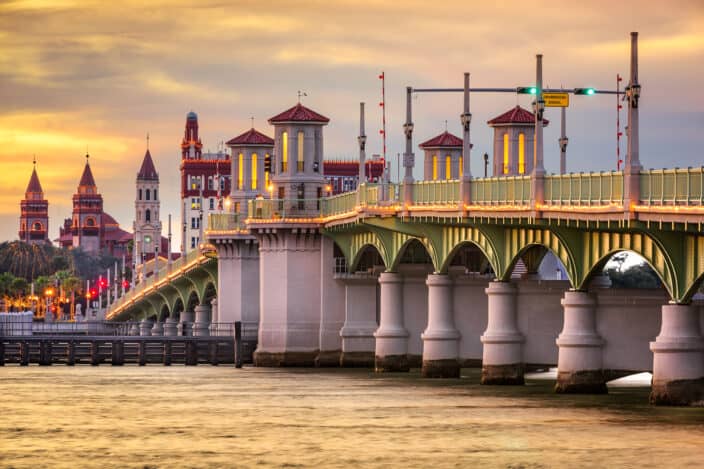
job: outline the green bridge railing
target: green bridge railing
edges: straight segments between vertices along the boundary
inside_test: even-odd
[[[548,205],[596,205],[621,204],[623,200],[623,172],[593,172],[591,173],[573,173],[561,175],[554,175],[546,176],[544,190],[544,203]]]
[[[666,169],[643,171],[640,176],[640,200],[642,205],[704,205],[704,168],[671,169]]]

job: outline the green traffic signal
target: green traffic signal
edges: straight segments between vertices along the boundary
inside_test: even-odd
[[[590,96],[595,94],[596,92],[597,91],[593,88],[575,88],[574,90],[574,94],[577,95],[588,95]]]
[[[519,94],[525,94],[536,95],[537,93],[537,88],[535,87],[517,87],[515,91]]]

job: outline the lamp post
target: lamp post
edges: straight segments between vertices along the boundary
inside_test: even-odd
[[[485,178],[488,177],[488,173],[489,157],[488,153],[484,153],[483,157],[484,161],[484,176]]]

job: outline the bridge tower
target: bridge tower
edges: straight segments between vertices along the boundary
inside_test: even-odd
[[[328,118],[304,106],[300,102],[291,108],[269,119],[269,123],[275,127],[275,155],[272,165],[274,175],[272,179],[273,185],[273,198],[282,199],[292,199],[290,207],[283,207],[287,209],[318,211],[317,203],[313,200],[322,197],[325,183],[323,172],[323,127],[329,123]],[[302,203],[303,199],[310,199],[312,203]]]
[[[533,113],[517,105],[517,106],[488,121],[488,125],[494,129],[493,176],[505,176],[528,175],[532,173],[534,161],[534,138],[535,118]],[[549,120],[543,119],[543,128],[549,124]]]
[[[151,254],[158,255],[161,242],[162,225],[159,214],[160,209],[159,190],[159,176],[154,164],[149,149],[147,149],[141,166],[136,178],[135,211],[135,220],[133,225],[134,237],[134,260],[136,265],[140,263],[143,257]]]
[[[48,202],[44,197],[44,193],[37,174],[36,167],[36,158],[33,163],[33,171],[25,193],[25,197],[21,202],[21,209],[19,239],[24,242],[33,244],[44,243],[48,241]]]
[[[270,172],[265,171],[265,162],[270,161],[274,146],[274,140],[253,128],[229,140],[226,144],[231,150],[232,157],[231,184],[230,196],[234,205],[233,210],[244,218],[247,213],[247,200],[253,199],[259,196],[268,196],[271,183],[270,178]]]
[[[418,145],[424,152],[424,180],[438,180],[459,179],[462,175],[462,169],[463,163],[462,158],[463,144],[463,140],[447,131],[446,131]]]

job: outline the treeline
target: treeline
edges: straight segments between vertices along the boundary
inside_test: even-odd
[[[104,252],[96,255],[87,253],[80,249],[72,249],[58,248],[48,244],[30,244],[18,241],[0,243],[0,273],[10,273],[13,277],[23,279],[28,282],[32,282],[41,277],[50,277],[61,271],[67,271],[73,276],[83,280],[97,278],[100,274],[104,275],[107,268],[112,267],[116,261],[122,261]]]

